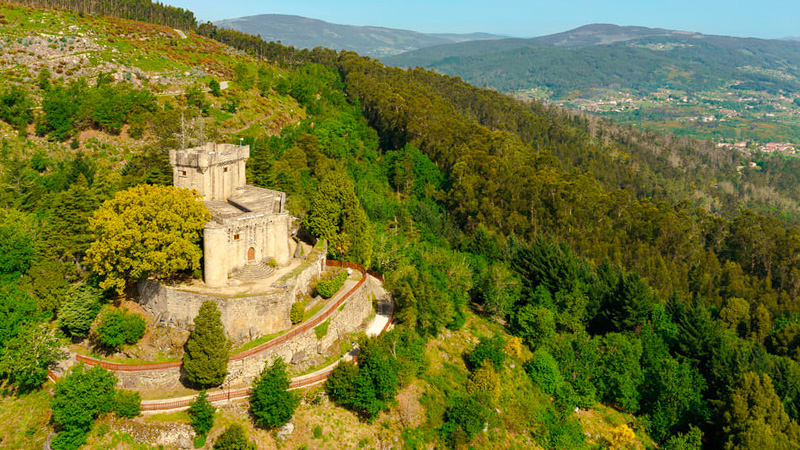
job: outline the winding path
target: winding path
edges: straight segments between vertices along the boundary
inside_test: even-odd
[[[345,262],[345,266],[362,272],[362,278],[357,283],[344,285],[351,287],[343,294],[338,294],[329,305],[302,324],[283,335],[243,352],[231,356],[230,360],[240,360],[285,342],[315,326],[322,322],[364,284],[375,298],[380,299],[376,315],[366,330],[367,336],[376,336],[390,328],[394,312],[394,304],[389,293],[383,287],[383,277],[367,271],[361,266]],[[357,359],[358,349],[354,347],[352,350],[330,365],[311,373],[291,378],[290,390],[311,386],[325,381],[329,375],[340,362]],[[182,361],[137,365],[114,363],[76,354],[76,360],[90,366],[97,365],[113,371],[133,371],[156,370],[181,366]],[[172,398],[142,401],[142,414],[148,414],[186,410],[196,395]],[[220,404],[250,396],[250,387],[245,387],[208,393],[208,400],[213,404]],[[55,383],[60,377],[50,370],[49,379]],[[340,262],[327,260],[327,266],[340,266]]]

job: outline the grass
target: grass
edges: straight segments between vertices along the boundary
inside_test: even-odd
[[[317,339],[321,339],[325,337],[327,334],[328,328],[330,321],[330,319],[326,319],[323,323],[316,327],[314,329]]]
[[[323,308],[328,304],[325,302],[319,302],[318,304],[314,306],[311,310],[305,312],[303,319],[303,321],[305,321],[309,319],[319,312],[322,308]]]
[[[288,332],[292,328],[275,333],[261,336],[253,341],[250,341],[238,347],[231,350],[230,354],[235,354],[240,353],[255,347],[278,337]]]
[[[163,423],[166,422],[177,422],[188,423],[190,422],[190,418],[187,411],[177,411],[179,412],[174,412],[155,414],[143,416],[143,419],[147,422]]]
[[[0,447],[7,450],[22,449],[41,449],[50,429],[49,422],[51,413],[50,405],[52,385],[47,384],[41,390],[18,396],[6,396],[0,397]]]

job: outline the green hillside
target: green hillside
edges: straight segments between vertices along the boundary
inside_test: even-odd
[[[537,102],[526,103],[431,71],[389,68],[351,52],[297,50],[208,24],[151,25],[191,17],[186,11],[128,0],[112,4],[112,12],[141,22],[92,14],[110,3],[42,0],[39,7],[72,5],[81,12],[48,11],[2,4],[4,72],[0,73],[0,153],[0,372],[7,411],[30,410],[36,414],[0,416],[0,437],[15,448],[39,447],[52,427],[54,448],[144,448],[130,436],[160,427],[187,429],[188,412],[127,419],[137,395],[113,388],[114,380],[102,370],[76,371],[53,387],[44,380],[66,337],[111,353],[95,343],[110,316],[135,322],[136,310],[120,313],[115,307],[136,304],[130,288],[140,276],[127,276],[122,295],[99,290],[104,265],[121,261],[87,258],[87,249],[96,239],[93,219],[133,186],[173,184],[165,150],[206,140],[250,144],[248,182],[287,192],[288,208],[308,226],[329,234],[331,259],[351,259],[383,275],[396,303],[394,330],[360,342],[359,362],[338,365],[328,382],[274,408],[292,417],[296,433],[281,441],[275,428],[257,425],[244,402],[221,408],[207,437],[194,442],[209,449],[231,424],[243,424],[245,437],[262,448],[382,448],[705,449],[796,448],[800,439],[800,305],[800,240],[796,158],[758,161],[703,141],[637,130]],[[179,266],[162,277],[187,280],[203,274]],[[269,369],[264,387],[282,386],[281,374]],[[177,332],[163,338],[179,346],[186,336]],[[159,230],[148,230],[147,239],[164,238]],[[339,204],[346,213],[345,223],[336,220]],[[120,353],[139,344],[122,344]]]
[[[800,135],[793,114],[799,108],[791,102],[798,94],[800,70],[800,45],[793,41],[725,37],[637,27],[620,27],[609,25],[591,25],[567,32],[528,40],[518,39],[454,44],[424,49],[382,59],[388,64],[403,67],[426,67],[442,73],[460,77],[477,86],[491,88],[525,97],[539,98],[605,115],[623,123],[647,124],[648,128],[666,131],[676,131],[703,138],[753,139],[764,142],[770,140],[797,140]],[[703,116],[711,118],[703,122],[696,119]]]

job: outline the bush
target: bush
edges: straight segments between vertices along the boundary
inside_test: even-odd
[[[137,392],[125,390],[118,390],[116,394],[115,403],[115,412],[120,417],[132,418],[138,416],[141,411],[141,395]]]
[[[484,396],[493,403],[497,401],[501,392],[500,385],[500,378],[493,365],[485,364],[473,372],[467,381],[465,387],[468,394],[473,395],[480,395]]]
[[[124,344],[133,344],[139,341],[143,335],[146,327],[145,320],[141,315],[109,307],[102,312],[100,316],[100,323],[97,328],[98,341],[104,346],[110,348],[117,348]]]
[[[305,307],[303,302],[298,301],[293,303],[290,311],[290,315],[291,323],[294,325],[302,322],[304,318],[305,312]]]
[[[203,389],[191,404],[188,410],[188,414],[190,418],[190,422],[194,430],[198,435],[203,436],[207,435],[209,431],[213,428],[214,420],[215,407],[211,405],[207,398],[207,393]]]
[[[58,318],[57,325],[65,329],[71,336],[81,337],[86,335],[90,329],[92,323],[100,310],[100,304],[102,297],[102,292],[98,289],[82,283],[74,286],[70,289],[64,302],[58,312]]]
[[[313,434],[314,438],[319,439],[323,438],[322,437],[322,427],[318,424],[313,427]]]
[[[242,425],[238,423],[234,423],[227,427],[217,439],[213,447],[213,450],[255,450],[256,446],[254,443],[250,442]]]
[[[316,287],[317,293],[324,298],[330,298],[338,291],[347,279],[348,275],[347,271],[342,270],[336,276],[327,276],[319,280]]]
[[[443,434],[451,443],[454,447],[458,447],[470,441],[476,434],[482,430],[489,417],[489,413],[486,407],[480,402],[473,397],[464,396],[463,394],[458,394],[450,398],[449,404],[445,413],[445,423],[442,429]]]
[[[95,367],[85,371],[82,365],[78,367],[56,384],[54,396],[51,403],[52,411],[52,422],[57,425],[59,432],[51,445],[54,450],[74,450],[82,445],[89,430],[97,417],[112,410],[115,404],[115,387],[117,380],[113,374],[102,368]]]
[[[556,359],[546,350],[541,348],[535,352],[531,361],[525,364],[524,368],[531,378],[533,382],[540,386],[543,392],[553,395],[558,387],[562,382],[562,377]]]
[[[506,356],[504,352],[505,341],[502,336],[498,335],[484,340],[483,337],[473,350],[467,357],[467,364],[470,369],[474,371],[482,366],[486,360],[490,361],[498,371],[502,369]]]
[[[342,406],[349,406],[353,395],[353,383],[359,373],[359,368],[354,362],[340,362],[334,369],[329,376],[325,383],[325,388],[327,393],[334,402]]]

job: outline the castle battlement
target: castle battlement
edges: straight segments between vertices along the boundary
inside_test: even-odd
[[[212,221],[207,224],[204,231],[204,278],[207,286],[220,287],[226,284],[231,273],[242,268],[249,263],[266,262],[273,259],[280,266],[288,264],[296,244],[291,238],[290,231],[291,218],[285,209],[286,195],[282,192],[246,185],[246,163],[249,158],[249,146],[208,143],[201,146],[182,150],[170,150],[169,157],[173,172],[174,185],[179,188],[193,189],[199,192],[212,215]]]

